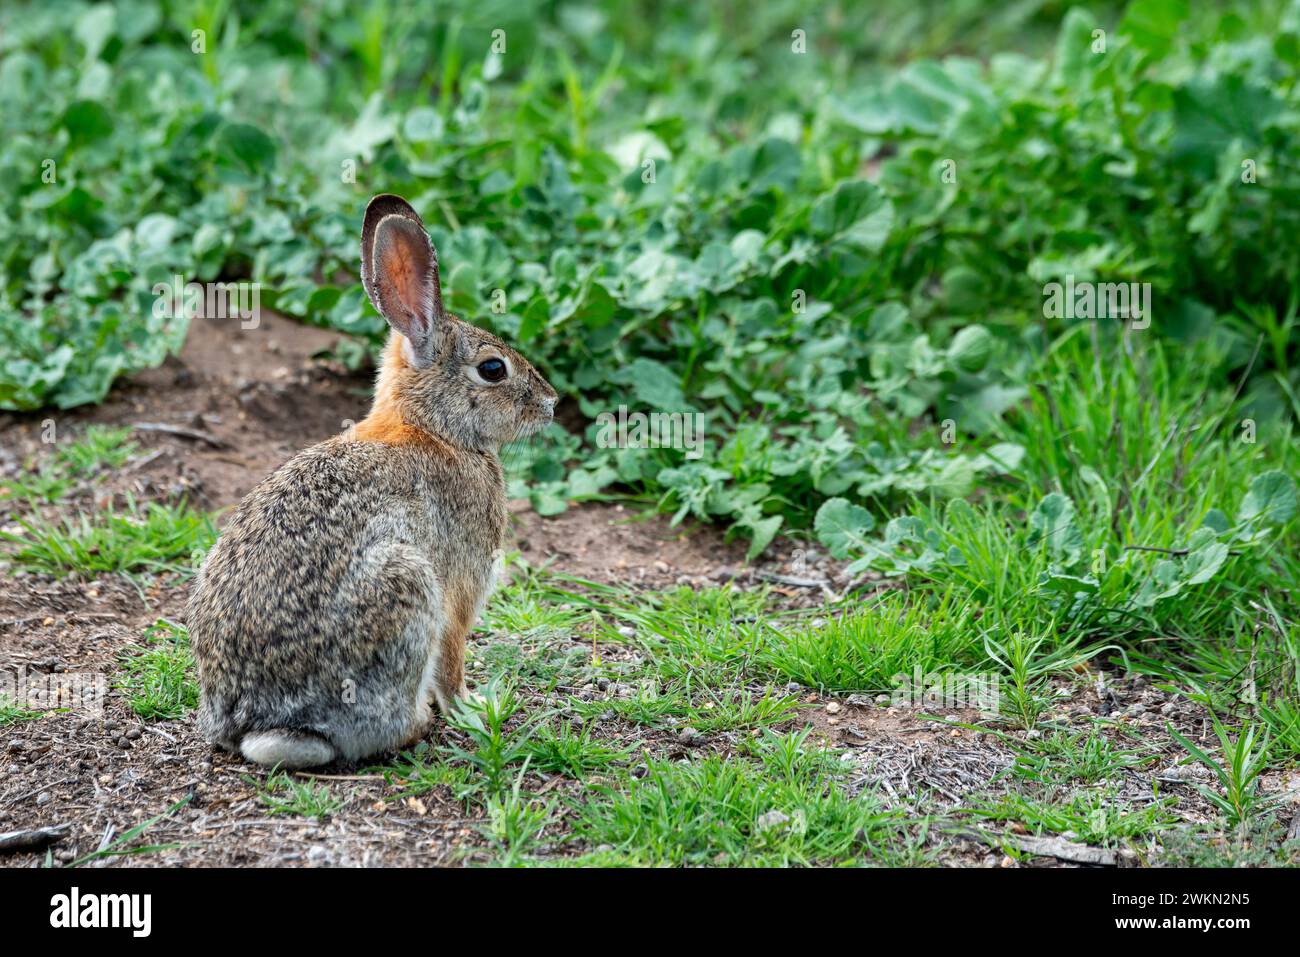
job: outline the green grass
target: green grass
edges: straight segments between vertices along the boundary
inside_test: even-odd
[[[983,803],[975,795],[970,801],[970,816],[984,821],[1020,823],[1035,836],[1070,834],[1079,842],[1096,846],[1109,846],[1149,837],[1178,825],[1180,820],[1171,813],[1172,799],[1154,800],[1144,805],[1131,805],[1107,790],[1087,790],[1045,797],[1016,794],[1000,796]]]
[[[498,640],[487,641],[472,652],[471,667],[475,672],[483,670],[489,678],[495,676],[528,680],[551,688],[558,684],[581,685],[595,676],[598,670],[592,663],[590,646],[573,646],[568,635],[564,635],[554,642],[525,635],[516,640],[507,632],[498,632],[503,636]]]
[[[0,696],[0,728],[20,722],[32,720],[43,716],[44,712],[23,708],[4,696]]]
[[[325,819],[346,805],[347,799],[333,793],[327,785],[318,783],[313,779],[302,779],[284,772],[274,772],[260,783],[247,778],[248,783],[257,785],[260,800],[267,814],[272,816],[285,815],[317,819]]]
[[[979,632],[969,614],[956,603],[942,597],[933,603],[911,601],[901,595],[888,593],[876,600],[863,603],[859,609],[835,616],[819,627],[772,627],[770,636],[755,656],[760,669],[780,678],[789,679],[806,686],[833,691],[887,691],[897,686],[897,675],[912,675],[917,668],[926,673],[970,669],[980,662]]]
[[[1184,358],[1150,341],[1137,351],[1103,338],[1101,367],[1095,375],[1085,335],[1062,336],[1031,371],[1029,400],[1000,427],[1000,437],[1026,449],[1016,484],[972,503],[920,499],[880,534],[863,537],[861,564],[906,577],[909,604],[947,601],[967,623],[978,619],[983,649],[972,654],[1007,675],[1002,702],[1022,726],[1032,728],[1049,705],[1036,661],[1047,662],[1049,671],[1101,652],[1118,663],[1173,682],[1196,700],[1261,719],[1281,738],[1286,753],[1295,754],[1296,646],[1293,592],[1300,579],[1295,482],[1300,456],[1290,424],[1261,425],[1249,443],[1234,418],[1231,386],[1206,390],[1196,348]]]
[[[132,429],[92,425],[87,427],[77,441],[57,446],[50,458],[38,469],[21,473],[0,489],[0,501],[7,499],[33,499],[45,502],[56,502],[80,481],[100,476],[125,464],[140,448],[128,439]]]
[[[1191,828],[1184,830],[1171,830],[1163,834],[1162,863],[1172,867],[1225,868],[1254,867],[1300,867],[1300,840],[1286,840],[1287,822],[1265,816],[1237,839],[1228,838],[1210,828]]]
[[[594,772],[599,772],[627,760],[630,754],[628,749],[608,745],[595,735],[590,724],[575,729],[572,722],[556,720],[540,726],[526,743],[528,765],[535,770],[559,774],[578,780],[584,780]]]
[[[56,575],[110,573],[138,574],[168,572],[188,575],[217,537],[210,517],[194,511],[186,504],[150,502],[139,508],[132,500],[125,511],[108,510],[53,522],[37,515],[18,520],[19,532],[0,531],[0,540],[8,543],[8,558],[16,568]]]
[[[522,643],[563,635],[567,636],[589,616],[584,610],[547,602],[533,590],[510,584],[501,590],[485,619],[484,626],[493,631],[503,631]]]
[[[867,794],[851,798],[835,785],[842,777],[836,758],[809,746],[806,734],[766,735],[746,759],[725,759],[712,755],[687,763],[651,761],[642,777],[621,780],[617,785],[599,787],[573,809],[579,816],[575,833],[591,851],[608,848],[592,862],[651,865],[769,866],[827,864],[915,864],[923,860],[901,814],[885,810]]]
[[[1121,747],[1095,728],[1085,732],[1055,732],[1035,742],[1029,742],[1017,756],[1013,771],[1016,776],[1043,784],[1094,786],[1116,778],[1129,769],[1139,769],[1150,765],[1155,759],[1150,749]]]
[[[410,752],[404,752],[389,764],[371,767],[368,772],[382,775],[388,784],[396,788],[395,797],[400,798],[419,796],[440,788],[447,788],[461,798],[477,795],[482,789],[475,770],[465,763],[451,763],[444,760],[426,744],[422,744]]]
[[[199,704],[199,688],[194,671],[194,659],[190,649],[188,633],[183,627],[164,620],[160,620],[145,630],[141,645],[125,652],[121,657],[122,676],[118,686],[126,694],[128,703],[134,713],[147,720],[180,720]]]
[[[498,866],[513,866],[528,863],[531,854],[538,851],[545,829],[554,823],[555,802],[546,802],[528,797],[520,788],[523,776],[522,771],[512,790],[506,794],[490,796],[485,803],[486,821],[480,828],[494,850],[494,863]]]
[[[759,675],[781,680],[773,655],[803,654],[825,635],[815,674],[839,674],[924,634],[917,622],[932,615],[934,644],[909,661],[933,670],[956,666],[997,671],[1001,656],[1046,698],[1079,655],[1077,647],[1040,640],[1024,642],[1017,658],[1004,645],[986,644],[965,603],[928,607],[901,594],[880,594],[871,605],[812,625],[807,613],[761,618],[769,595],[718,591],[632,594],[604,588],[586,589],[569,579],[530,569],[518,586],[530,603],[581,608],[598,616],[602,635],[620,637],[623,650],[650,651],[590,701],[562,693],[537,674],[515,683],[489,682],[438,732],[438,738],[367,772],[383,775],[392,801],[439,791],[461,802],[479,820],[480,844],[462,849],[467,862],[503,866],[626,865],[721,866],[924,865],[942,859],[947,826],[976,820],[988,841],[1022,857],[1002,828],[1157,855],[1162,862],[1284,863],[1295,856],[1272,821],[1273,800],[1258,789],[1260,773],[1282,760],[1274,740],[1251,728],[1235,734],[1218,725],[1219,747],[1211,751],[1171,731],[1172,739],[1216,774],[1215,786],[1191,786],[1217,812],[1220,830],[1209,830],[1200,849],[1182,839],[1188,826],[1177,812],[1184,799],[1154,787],[1148,799],[1122,798],[1116,789],[1134,773],[1147,773],[1161,753],[1142,731],[1109,721],[1067,729],[1041,715],[1026,723],[1035,734],[1016,732],[1018,714],[1002,714],[1004,731],[991,724],[989,743],[1005,751],[1011,766],[939,819],[920,796],[886,805],[872,786],[858,792],[852,765],[818,739],[799,715],[797,697],[762,685]],[[184,629],[161,620],[123,660],[122,687],[134,712],[148,719],[181,719],[198,699]],[[256,786],[266,813],[325,818],[346,806],[347,798],[321,782],[277,773]],[[747,656],[733,653],[733,630],[751,617],[778,624]],[[949,645],[947,618],[970,624],[974,637]],[[688,726],[700,733],[690,747],[679,743],[677,733]],[[611,650],[607,666],[627,667],[622,653]],[[613,628],[615,621],[636,622],[631,635]],[[500,600],[515,605],[522,595],[507,591]],[[1005,674],[1003,692],[1016,686],[1015,674]]]
[[[598,720],[608,715],[648,728],[677,729],[693,728],[701,733],[765,727],[785,722],[793,716],[798,704],[792,696],[767,690],[760,693],[741,688],[716,688],[702,682],[672,681],[661,687],[646,679],[633,688],[628,696],[590,701],[571,699],[570,706],[587,719]]]
[[[1132,635],[1115,644],[1080,644],[1091,631],[1073,627],[1048,605],[1041,620],[1025,623],[1018,597],[1000,604],[997,591],[964,595],[960,586],[941,593],[919,576],[908,593],[886,592],[850,608],[771,614],[769,594],[719,589],[634,593],[595,588],[533,569],[502,600],[517,606],[524,591],[529,605],[594,613],[610,686],[589,700],[570,695],[559,707],[584,719],[580,725],[552,717],[537,723],[509,697],[470,733],[474,748],[444,749],[440,761],[406,768],[403,781],[444,786],[489,810],[489,860],[504,864],[773,864],[923,862],[941,841],[923,853],[908,828],[930,826],[922,807],[879,816],[871,791],[854,798],[869,848],[841,833],[845,782],[832,753],[820,751],[800,730],[796,696],[772,690],[790,680],[819,691],[892,691],[899,673],[986,673],[1000,677],[1001,711],[984,726],[1013,760],[1007,772],[989,782],[997,791],[969,794],[961,812],[991,825],[1022,827],[1035,834],[1065,834],[1087,844],[1133,847],[1145,856],[1187,825],[1175,812],[1183,799],[1155,790],[1146,801],[1121,800],[1115,789],[1130,774],[1148,772],[1160,753],[1137,729],[1107,721],[1068,730],[1048,716],[1078,665],[1118,654],[1150,667],[1147,674],[1196,699],[1196,682],[1250,653],[1229,640],[1218,646],[1192,639],[1152,657]],[[1264,827],[1269,802],[1252,800],[1251,784],[1262,768],[1286,761],[1279,744],[1229,737],[1228,758],[1209,756],[1223,780],[1221,801],[1204,796],[1222,815],[1225,857],[1278,862],[1286,857],[1272,831],[1268,851],[1250,849],[1251,834]],[[823,841],[784,832],[757,835],[764,802],[803,807],[804,819],[821,821]],[[547,800],[531,797],[537,772],[560,774],[583,787],[565,798],[573,823]],[[800,737],[797,783],[793,790],[777,788],[774,742]],[[614,733],[624,742],[628,725],[654,743],[641,761],[626,747],[606,744]],[[689,726],[702,736],[675,761],[655,756]],[[716,735],[743,731],[739,754]],[[1031,629],[1002,635],[1002,623]],[[1181,843],[1170,854],[1188,853]]]

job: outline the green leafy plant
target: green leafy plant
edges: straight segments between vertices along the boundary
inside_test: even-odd
[[[525,765],[518,775],[510,791],[503,794],[489,795],[486,800],[486,822],[481,828],[496,852],[495,862],[500,866],[513,866],[524,862],[538,843],[556,808],[555,802],[546,803],[526,796],[520,789],[527,769]]]
[[[1247,726],[1234,738],[1215,715],[1212,725],[1221,747],[1222,759],[1217,759],[1174,729],[1171,725],[1167,728],[1171,736],[1201,764],[1212,771],[1218,782],[1218,788],[1212,788],[1193,782],[1197,790],[1224,815],[1230,827],[1242,830],[1249,827],[1253,820],[1274,802],[1259,792],[1259,777],[1267,767],[1271,743],[1269,733],[1253,725]]]
[[[161,362],[183,339],[191,319],[168,284],[245,277],[262,285],[264,308],[350,334],[353,362],[386,332],[355,278],[355,231],[371,182],[321,182],[319,166],[365,161],[391,190],[427,199],[450,308],[519,343],[591,424],[579,435],[556,427],[519,457],[513,479],[543,515],[609,494],[637,496],[675,514],[723,523],[758,555],[782,533],[826,532],[838,552],[871,531],[858,508],[881,520],[914,495],[953,498],[1019,476],[1025,445],[988,441],[1030,393],[1024,376],[1045,335],[1083,324],[1042,320],[1043,285],[1064,278],[1150,282],[1167,305],[1154,333],[1179,343],[1216,337],[1224,347],[1204,374],[1222,382],[1256,334],[1268,341],[1246,399],[1262,415],[1297,414],[1292,253],[1295,126],[1286,76],[1299,26],[1274,3],[1242,14],[1144,3],[1114,24],[1103,55],[1091,50],[1096,19],[1076,9],[1062,20],[1050,56],[918,59],[892,71],[861,57],[788,57],[779,71],[730,68],[787,35],[790,4],[777,4],[735,36],[708,11],[674,3],[651,31],[639,16],[496,10],[456,0],[433,25],[389,5],[321,10],[311,50],[276,42],[287,11],[238,18],[240,40],[194,57],[171,44],[170,3],[145,2],[131,18],[74,3],[59,12],[23,3],[0,94],[35,107],[5,114],[3,168],[47,173],[12,177],[0,270],[0,327],[0,407],[25,409],[100,401],[117,376]],[[706,417],[700,447],[601,447],[595,418],[619,407]],[[943,36],[1043,37],[1045,9],[994,18],[965,3],[937,25],[911,20],[907,42],[939,51]],[[879,26],[901,10],[799,11],[821,43],[884,52]],[[470,39],[490,19],[536,57],[484,56]],[[216,32],[235,22],[235,4],[186,16]],[[160,70],[182,95],[149,96]],[[422,65],[441,62],[435,98]],[[1241,155],[1266,175],[1242,180]],[[634,53],[657,70],[626,70]],[[833,89],[811,103],[796,90]]]
[[[327,785],[318,783],[313,779],[302,779],[284,772],[274,772],[263,782],[257,782],[250,778],[245,778],[246,783],[255,784],[259,790],[260,799],[268,815],[287,815],[324,820],[347,804],[346,798],[332,793]]]
[[[509,789],[512,778],[509,770],[528,759],[530,741],[540,723],[546,719],[547,713],[535,714],[515,728],[508,728],[509,722],[519,709],[520,703],[511,687],[495,681],[483,687],[471,697],[460,702],[457,710],[447,718],[453,726],[468,737],[470,748],[454,742],[442,746],[442,752],[449,760],[466,762],[479,776],[474,786],[490,794],[500,794]]]

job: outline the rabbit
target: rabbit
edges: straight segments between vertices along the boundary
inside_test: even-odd
[[[199,725],[208,740],[257,764],[293,769],[359,759],[411,745],[428,733],[436,705],[446,714],[464,695],[464,646],[500,571],[507,518],[504,477],[497,450],[505,443],[540,431],[552,421],[557,393],[523,357],[494,336],[444,312],[436,252],[415,209],[396,195],[378,195],[367,205],[360,242],[363,289],[391,327],[369,416],[341,434],[300,452],[258,485],[235,509],[196,577],[187,618],[201,689]]]

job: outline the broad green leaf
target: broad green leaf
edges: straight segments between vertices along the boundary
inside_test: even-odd
[[[80,100],[69,105],[63,113],[62,124],[68,131],[71,143],[76,148],[101,140],[110,135],[114,129],[114,122],[110,113],[101,103],[88,100]]]
[[[407,113],[403,121],[403,135],[409,140],[416,142],[433,142],[438,140],[443,136],[444,124],[441,114],[431,107],[418,107]]]
[[[749,528],[753,536],[746,556],[747,560],[752,560],[762,553],[769,545],[783,524],[783,517],[779,515],[774,515],[748,523],[745,527]]]
[[[1101,27],[1096,18],[1080,7],[1072,7],[1067,11],[1058,35],[1055,56],[1055,81],[1075,89],[1082,84],[1090,66],[1101,61],[1101,57],[1093,51],[1093,31]]]
[[[986,328],[977,323],[963,328],[952,338],[947,350],[947,357],[949,362],[966,372],[976,372],[984,367],[991,355],[993,343],[991,335]]]
[[[877,252],[882,248],[889,235],[893,220],[893,207],[878,186],[864,180],[850,180],[839,183],[832,192],[820,198],[812,210],[811,224],[815,233],[832,242],[842,242],[866,252]]]
[[[1173,152],[1184,164],[1208,177],[1213,175],[1220,156],[1232,146],[1242,159],[1257,155],[1265,143],[1267,129],[1283,110],[1283,103],[1267,88],[1235,75],[1192,79],[1174,91],[1174,133],[1172,144]]]
[[[1229,555],[1228,545],[1219,541],[1215,532],[1207,528],[1202,528],[1194,532],[1188,543],[1188,555],[1184,558],[1182,572],[1185,583],[1190,585],[1201,584],[1211,579],[1220,569]]]
[[[614,376],[614,381],[630,386],[638,401],[644,405],[644,412],[676,412],[689,410],[689,406],[681,390],[679,380],[673,372],[661,363],[641,356]]]
[[[1136,45],[1157,57],[1165,56],[1172,45],[1189,13],[1188,0],[1131,0],[1120,24],[1120,30],[1131,37]]]
[[[1252,481],[1237,514],[1237,524],[1282,525],[1288,522],[1296,512],[1297,502],[1296,484],[1293,478],[1280,470],[1272,470],[1256,476]]]
[[[275,142],[264,132],[256,126],[245,123],[231,123],[223,127],[217,137],[217,152],[222,162],[250,176],[260,176],[270,171],[276,162],[277,148]]]
[[[824,502],[816,513],[814,528],[821,540],[836,558],[843,559],[849,557],[854,550],[864,547],[865,537],[875,526],[874,518],[866,509],[843,498],[831,498]]]
[[[1029,519],[1030,535],[1029,540],[1031,544],[1045,542],[1050,554],[1068,566],[1077,562],[1083,553],[1084,541],[1075,519],[1075,509],[1072,499],[1060,493],[1051,493],[1042,499]]]

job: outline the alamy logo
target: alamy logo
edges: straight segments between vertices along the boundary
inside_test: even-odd
[[[159,319],[183,316],[188,319],[202,318],[213,319],[239,319],[242,329],[256,329],[260,323],[260,282],[185,282],[182,276],[174,275],[171,282],[158,282],[151,288],[154,296],[153,315]]]
[[[104,703],[108,688],[106,675],[99,673],[36,673],[29,675],[25,666],[20,666],[16,672],[0,672],[0,700],[7,701],[16,707],[38,711],[61,709],[82,710],[98,715],[103,713]]]
[[[997,675],[989,673],[923,672],[920,666],[916,664],[911,675],[903,673],[895,676],[896,683],[891,696],[891,705],[897,707],[915,706],[948,709],[976,708],[984,718],[996,716],[1000,710],[1000,683]]]
[[[703,412],[629,412],[625,405],[619,405],[617,414],[604,411],[597,416],[598,431],[596,444],[601,448],[665,448],[686,449],[686,459],[698,459],[702,457],[702,444],[705,426]]]
[[[135,937],[148,937],[151,932],[151,894],[81,894],[78,887],[73,886],[69,894],[59,894],[52,897],[50,923],[53,928],[131,928]]]
[[[1067,274],[1064,283],[1055,282],[1047,283],[1043,288],[1044,301],[1043,314],[1045,318],[1068,319],[1112,319],[1131,320],[1131,328],[1137,330],[1146,329],[1151,323],[1151,284],[1132,282],[1105,282],[1075,281],[1073,274]]]

